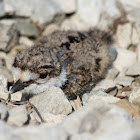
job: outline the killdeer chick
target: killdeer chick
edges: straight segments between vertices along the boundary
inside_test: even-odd
[[[80,96],[88,90],[90,90],[100,79],[104,78],[106,72],[110,63],[110,58],[108,52],[109,48],[113,41],[111,36],[109,33],[95,29],[88,32],[66,31],[57,31],[46,37],[42,37],[33,47],[23,51],[19,52],[15,58],[13,65],[13,74],[15,78],[15,83],[9,92],[12,93],[22,90],[23,93],[37,94],[43,92],[49,88],[50,86],[54,86],[61,87],[69,99],[74,99],[78,96]]]

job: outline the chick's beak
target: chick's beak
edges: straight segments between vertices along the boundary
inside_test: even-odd
[[[24,89],[25,85],[24,84],[21,80],[18,80],[12,87],[9,92],[11,93],[11,94]]]

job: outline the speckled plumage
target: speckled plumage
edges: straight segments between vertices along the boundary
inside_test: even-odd
[[[111,36],[109,33],[105,32],[96,29],[88,32],[65,31],[57,31],[46,37],[42,37],[37,41],[33,47],[18,53],[14,61],[13,67],[19,68],[23,71],[29,70],[30,71],[37,74],[37,79],[33,80],[31,84],[40,79],[45,79],[47,83],[47,81],[51,78],[59,76],[62,70],[62,68],[66,70],[67,76],[67,80],[61,87],[67,95],[71,95],[68,97],[76,97],[76,95],[81,95],[87,90],[94,86],[100,79],[104,78],[105,74],[110,63],[110,59],[108,54],[108,50],[110,45],[113,41]]]

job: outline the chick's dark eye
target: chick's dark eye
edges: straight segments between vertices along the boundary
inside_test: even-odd
[[[48,74],[46,73],[44,74],[40,74],[40,77],[39,78],[43,79],[47,77]]]

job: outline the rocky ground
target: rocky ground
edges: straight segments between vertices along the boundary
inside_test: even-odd
[[[45,139],[58,140],[91,140],[95,139],[104,140],[136,140],[140,139],[139,129],[140,131],[140,116],[139,118],[140,110],[140,17],[140,0],[71,0],[67,1],[63,0],[11,0],[0,0],[0,140],[26,140],[24,139],[33,140]],[[25,97],[20,91],[12,95],[10,101],[8,90],[13,82],[11,70],[12,63],[16,53],[33,45],[35,40],[42,35],[47,35],[57,30],[75,30],[84,31],[96,27],[106,30],[111,29],[115,39],[115,43],[110,53],[112,59],[116,58],[105,79],[103,80],[94,87],[90,93],[83,94],[82,102],[83,106],[74,112],[71,104],[67,99],[61,89],[57,87],[50,87],[49,90],[43,93],[32,97],[27,101]]]

